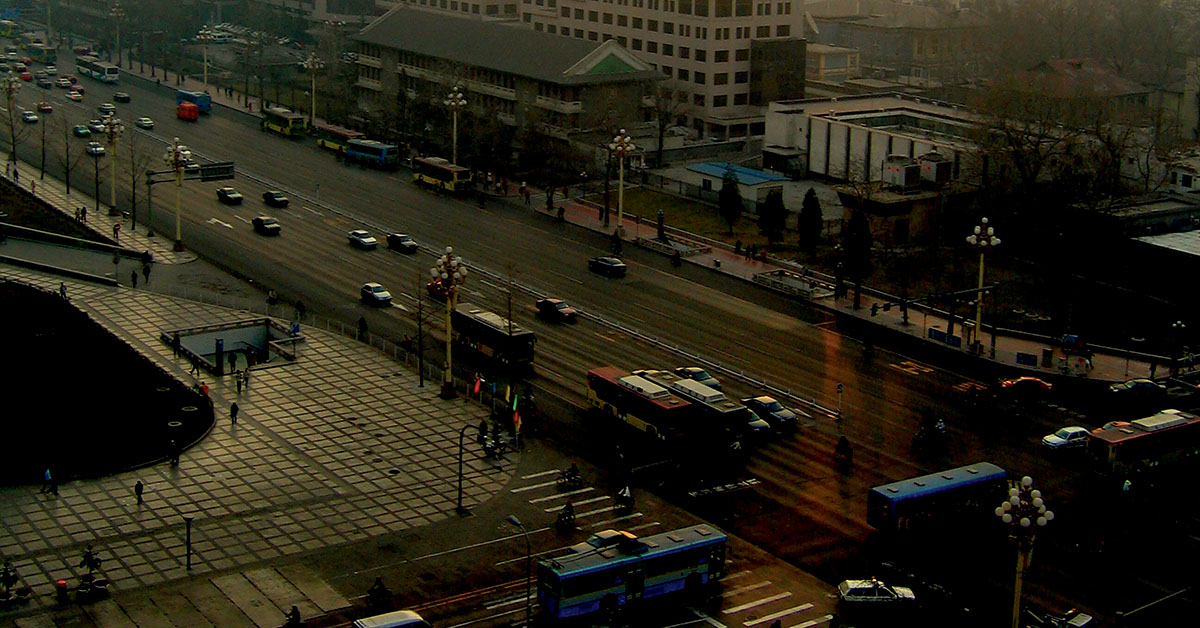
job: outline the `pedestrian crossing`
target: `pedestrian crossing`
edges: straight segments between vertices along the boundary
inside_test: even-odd
[[[723,581],[725,588],[721,596],[721,611],[712,614],[725,627],[740,626],[747,628],[808,628],[828,624],[834,617],[828,595],[819,595],[819,592],[797,591],[789,587],[761,577],[757,570],[743,570],[727,575]],[[693,609],[698,614],[704,613]]]

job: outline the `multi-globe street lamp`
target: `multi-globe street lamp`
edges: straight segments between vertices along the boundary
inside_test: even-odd
[[[445,334],[446,361],[441,397],[447,399],[453,398],[455,394],[453,381],[451,351],[452,331],[451,312],[456,303],[459,288],[465,280],[468,273],[467,268],[460,257],[453,255],[453,247],[447,246],[444,253],[430,269],[430,273],[433,278],[441,287],[446,297],[445,326]]]
[[[183,251],[181,235],[181,194],[184,170],[191,155],[189,149],[184,145],[180,143],[179,138],[175,137],[163,156],[163,161],[168,168],[174,171],[176,183],[175,214],[175,232],[174,251]]]
[[[1033,480],[1030,476],[1024,476],[1009,488],[1008,498],[995,509],[995,513],[1009,528],[1010,537],[1017,545],[1017,563],[1015,578],[1012,617],[1012,628],[1020,628],[1020,609],[1023,574],[1031,562],[1033,546],[1037,529],[1045,526],[1054,519],[1054,513],[1047,509],[1040,490],[1032,488]]]
[[[310,76],[311,80],[311,87],[310,118],[309,123],[311,127],[315,121],[316,103],[315,105],[316,95],[316,74],[325,68],[325,63],[314,53],[310,53],[303,63],[303,66]]]
[[[452,89],[443,102],[452,111],[452,158],[451,163],[457,166],[457,123],[458,113],[460,109],[466,106],[467,102],[461,90],[460,86],[456,85]]]
[[[127,16],[119,2],[114,2],[108,16],[115,22],[115,47],[117,55],[117,66],[121,66],[121,51],[120,42],[121,22]]]
[[[207,51],[208,44],[213,40],[213,33],[207,26],[200,29],[195,39],[202,44],[203,58],[203,92],[208,93],[208,71],[209,65]]]
[[[118,144],[118,140],[125,130],[120,119],[115,116],[108,116],[104,122],[104,130],[110,154],[110,200],[109,215],[114,216],[120,213],[116,205],[116,196],[115,191],[117,178],[115,170],[117,161],[116,156],[116,151]]]
[[[625,129],[620,129],[619,133],[614,137],[608,148],[618,160],[619,172],[618,199],[618,216],[617,229],[619,234],[623,233],[623,202],[625,159],[634,152],[635,148],[631,137],[627,135]]]
[[[99,161],[104,155],[103,149],[97,143],[93,145],[95,148],[89,146],[88,152],[93,159],[94,163],[94,213],[99,216],[100,203],[99,196]]]
[[[1001,240],[994,236],[994,229],[988,225],[988,218],[982,217],[980,225],[975,226],[972,234],[966,237],[966,242],[977,249],[980,255],[978,279],[978,287],[976,295],[976,307],[974,352],[980,354],[982,346],[981,341],[983,330],[981,324],[983,298],[985,257],[988,250],[1000,244]]]
[[[18,75],[10,71],[4,79],[3,86],[6,99],[6,105],[8,112],[8,118],[10,135],[10,139],[13,145],[9,157],[11,162],[15,165],[17,161],[15,141],[15,112],[14,103],[16,95],[21,90],[21,81]]]

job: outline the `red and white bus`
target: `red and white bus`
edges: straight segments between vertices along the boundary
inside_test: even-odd
[[[335,125],[324,123],[315,123],[312,128],[312,134],[316,138],[318,146],[344,154],[346,150],[348,141],[356,139],[366,139],[363,133]]]
[[[590,405],[620,421],[656,439],[668,441],[681,439],[685,434],[687,429],[695,424],[696,409],[693,404],[672,394],[665,388],[645,378],[611,366],[590,369],[587,374],[587,396]]]
[[[1088,436],[1087,449],[1090,458],[1101,472],[1122,475],[1137,471],[1156,471],[1181,462],[1200,460],[1200,416],[1172,409],[1159,412],[1151,416],[1129,422],[1115,422],[1104,428],[1095,430]]]

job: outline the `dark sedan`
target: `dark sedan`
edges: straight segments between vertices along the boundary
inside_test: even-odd
[[[269,206],[273,207],[286,208],[289,204],[289,198],[280,191],[268,191],[263,193],[262,198],[264,203]]]
[[[243,196],[235,189],[231,187],[223,187],[216,190],[217,198],[221,203],[231,205],[240,205],[243,201]]]
[[[609,277],[622,277],[626,275],[627,269],[626,265],[619,258],[608,256],[600,256],[588,260],[588,267],[590,271]]]
[[[551,321],[574,322],[577,317],[577,311],[563,300],[556,298],[543,298],[537,300],[535,303],[539,316]]]
[[[274,217],[266,216],[258,216],[252,220],[252,224],[255,231],[262,235],[274,236],[281,234],[281,227]]]
[[[410,236],[402,233],[392,233],[387,235],[386,241],[389,248],[408,254],[416,253],[419,247],[418,243]]]

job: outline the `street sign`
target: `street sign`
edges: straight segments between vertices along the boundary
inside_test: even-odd
[[[233,179],[235,175],[235,162],[230,161],[228,162],[219,162],[201,165],[198,178],[203,181],[212,181]],[[192,176],[192,171],[190,170],[185,174],[185,178],[191,179],[196,177]]]

